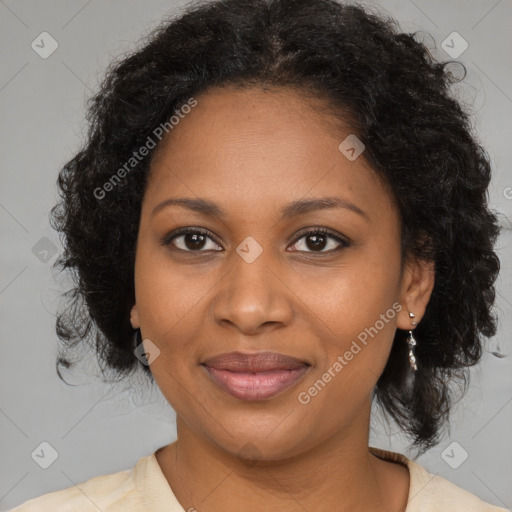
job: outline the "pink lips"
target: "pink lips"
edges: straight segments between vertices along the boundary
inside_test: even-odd
[[[231,352],[206,360],[202,364],[213,382],[233,396],[243,400],[261,400],[268,399],[292,387],[306,372],[311,365],[292,357],[272,352],[264,352],[253,354],[246,354],[239,352]]]

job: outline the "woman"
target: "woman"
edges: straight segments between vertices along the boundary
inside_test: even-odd
[[[448,387],[481,358],[483,338],[495,334],[496,321],[491,312],[499,263],[492,247],[498,235],[498,222],[486,203],[491,168],[485,152],[471,135],[468,118],[448,91],[454,76],[410,35],[400,33],[394,21],[332,0],[230,0],[197,4],[150,35],[142,48],[111,67],[89,110],[90,132],[85,146],[60,172],[61,201],[52,212],[53,226],[66,237],[62,266],[74,271],[76,286],[70,308],[58,319],[57,332],[67,347],[93,339],[105,370],[121,378],[141,366],[176,411],[178,440],[139,460],[135,467],[31,500],[13,510],[281,511],[502,511],[397,453],[368,446],[371,402],[376,401],[410,438],[412,446],[423,452],[437,443],[453,400]]]

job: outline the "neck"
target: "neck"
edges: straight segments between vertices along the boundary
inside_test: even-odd
[[[401,492],[397,492],[397,477],[400,471],[396,464],[385,462],[370,454],[368,448],[369,414],[368,421],[363,425],[352,426],[348,431],[341,431],[308,451],[280,460],[257,460],[244,459],[195,434],[181,419],[177,418],[178,440],[157,452],[157,459],[176,497],[185,510],[197,510],[201,512],[228,510],[283,512],[302,510],[353,512],[381,508],[384,504],[397,511],[403,510],[407,499],[402,485]]]

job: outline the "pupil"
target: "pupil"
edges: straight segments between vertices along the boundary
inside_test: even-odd
[[[307,243],[308,249],[314,249],[312,250],[318,249],[322,249],[325,247],[326,237],[320,234],[321,235],[309,235],[307,238]],[[309,242],[310,240],[314,240],[314,241],[311,245]]]
[[[196,249],[201,248],[204,243],[205,239],[205,236],[201,234],[187,234],[185,237],[185,243],[188,249]]]

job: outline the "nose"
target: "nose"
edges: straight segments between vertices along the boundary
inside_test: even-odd
[[[245,261],[239,254],[234,252],[226,263],[230,270],[221,280],[217,289],[217,293],[212,302],[212,313],[215,320],[219,325],[230,326],[247,335],[255,335],[266,329],[272,329],[282,327],[290,324],[293,318],[293,292],[287,287],[283,273],[273,259],[264,252],[252,262]]]

